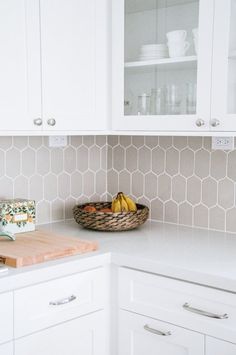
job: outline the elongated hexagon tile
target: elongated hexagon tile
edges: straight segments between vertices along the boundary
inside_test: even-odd
[[[172,176],[176,175],[178,173],[179,167],[179,151],[174,148],[171,148],[167,150],[166,155],[166,172]]]
[[[41,147],[37,152],[36,161],[36,165],[37,173],[41,175],[46,175],[50,170],[50,154],[49,150],[44,147]]]
[[[201,204],[195,207],[194,208],[194,225],[198,227],[204,228],[208,228],[208,208]]]
[[[65,204],[63,200],[57,199],[53,201],[52,200],[51,207],[51,211],[52,221],[54,221],[54,222],[63,220],[65,217]]]
[[[107,159],[108,153],[108,148],[109,147],[105,146],[101,148],[100,149],[100,154],[101,164],[100,168],[106,170],[107,172],[108,168],[108,163]]]
[[[220,151],[218,150],[211,153],[211,166],[210,170],[211,176],[218,180],[225,177],[226,176],[227,164],[227,155],[224,151]]]
[[[228,169],[227,173],[228,177],[232,179],[235,183],[236,181],[236,150],[235,150],[231,152],[230,152],[228,156]]]
[[[81,146],[83,142],[82,136],[72,136],[70,139],[70,141],[71,145],[75,148],[77,148]]]
[[[63,170],[64,169],[63,162],[63,151],[62,149],[54,148],[56,149],[51,149],[51,169],[52,173],[56,174],[60,174]]]
[[[200,178],[204,178],[208,176],[209,175],[210,167],[210,156],[209,152],[204,149],[200,149],[202,150],[197,151],[195,157],[195,171],[196,175],[200,177]]]
[[[210,137],[203,137],[203,148],[204,148],[210,152],[212,151],[212,146],[211,148],[212,142],[212,138]]]
[[[80,146],[77,150],[77,169],[83,173],[84,172],[88,170],[88,157],[89,155],[88,148],[84,146]]]
[[[216,181],[211,178],[206,178],[202,183],[202,201],[207,207],[211,207],[217,204],[217,186]]]
[[[145,136],[145,145],[151,149],[152,149],[158,146],[159,142],[159,140],[157,136]]]
[[[64,153],[64,169],[67,173],[71,173],[75,171],[76,169],[76,151],[73,147],[69,146],[65,148]]]
[[[132,140],[131,136],[120,136],[119,139],[120,145],[125,148],[131,145],[132,144]]]
[[[132,174],[131,186],[132,190],[131,190],[133,195],[137,198],[142,197],[144,193],[144,177],[142,173],[138,171]]]
[[[37,203],[36,218],[36,223],[38,224],[47,223],[51,222],[51,206],[50,202],[43,200]]]
[[[1,178],[0,179],[0,184],[1,188],[0,191],[0,199],[12,199],[13,197],[13,180],[5,176]]]
[[[227,211],[226,214],[226,228],[228,232],[231,232],[236,233],[236,222],[235,224],[236,218],[236,207],[233,207],[233,208]]]
[[[135,172],[133,171],[137,170],[138,164],[138,152],[136,148],[133,146],[131,146],[126,149],[126,169],[130,172]]]
[[[95,136],[83,136],[82,138],[83,142],[83,146],[84,145],[89,148],[93,146],[95,143]]]
[[[164,172],[165,166],[165,153],[163,149],[159,147],[156,147],[156,148],[152,150],[152,170],[155,174],[159,175]]]
[[[146,173],[150,171],[151,169],[151,150],[148,148],[144,146],[138,150],[138,168],[142,173]]]
[[[76,204],[76,199],[75,199],[71,197],[70,197],[65,200],[65,219],[72,219],[74,217],[73,214],[73,208]]]
[[[27,148],[28,142],[28,138],[26,135],[25,137],[21,136],[14,136],[13,139],[13,145],[16,149],[21,150],[25,149],[26,146]]]
[[[109,170],[113,168],[113,151],[111,147],[109,145],[107,148],[107,170]]]
[[[167,149],[171,147],[172,145],[172,137],[168,136],[170,137],[166,136],[160,136],[159,139],[159,146],[164,149]]]
[[[179,175],[176,176],[172,178],[172,197],[175,202],[179,203],[184,201],[186,196],[186,182],[185,178]]]
[[[158,177],[158,195],[160,200],[164,202],[165,201],[169,200],[171,196],[171,180],[169,176],[165,174],[163,174]]]
[[[180,152],[180,172],[183,176],[188,177],[192,176],[194,171],[194,155],[193,151],[188,148],[187,148]]]
[[[36,150],[40,148],[42,146],[43,142],[43,140],[41,136],[32,136],[30,137],[29,138],[29,146]]]
[[[112,146],[113,147],[114,147],[119,144],[119,137],[117,136],[108,136],[108,145]]]
[[[90,169],[94,172],[95,172],[100,169],[101,163],[101,159],[100,148],[98,146],[94,146],[89,149],[89,169]]]
[[[155,198],[151,203],[151,209],[150,216],[152,220],[163,221],[164,215],[164,206],[162,201],[158,198]]]
[[[157,198],[157,194],[158,182],[157,175],[151,172],[146,175],[145,176],[145,195],[148,199],[152,200]]]
[[[107,137],[105,136],[95,136],[95,143],[98,147],[102,147],[106,146],[107,141]]]
[[[209,210],[209,228],[212,229],[223,231],[225,230],[225,210],[224,210],[218,206],[215,206]]]
[[[19,175],[14,181],[14,198],[20,198],[27,199],[29,194],[29,182],[27,178],[25,176]]]
[[[128,171],[124,170],[119,174],[119,191],[124,192],[126,194],[128,194],[130,192],[131,182],[131,175]]]
[[[118,173],[116,171],[112,170],[110,170],[107,175],[108,183],[108,190],[112,197],[116,195],[118,192]]]
[[[17,177],[20,173],[21,165],[21,156],[19,150],[15,149],[16,148],[12,148],[6,152],[6,175],[12,178],[13,178]]]
[[[38,175],[33,175],[29,180],[29,198],[34,200],[37,202],[41,200],[43,200],[44,195],[43,190],[44,185],[43,178],[42,176]]]
[[[125,151],[123,147],[119,146],[113,148],[113,168],[117,171],[119,172],[123,170],[125,166]]]
[[[224,209],[228,209],[232,207],[235,203],[235,190],[234,183],[230,180],[227,177],[219,182],[218,189],[218,202],[219,206],[223,207]],[[236,224],[236,219],[235,222]]]
[[[140,147],[144,146],[144,136],[132,136],[132,144],[137,148],[142,148]]]
[[[88,197],[92,196],[95,192],[95,174],[93,172],[89,171],[87,171],[83,176],[83,191],[84,195]]]
[[[177,223],[178,219],[178,208],[177,204],[173,201],[167,201],[164,205],[164,210],[165,220],[166,222]]]
[[[181,150],[182,150],[187,147],[187,142],[188,144],[187,137],[185,136],[175,136],[177,137],[173,137],[173,145],[176,149]]]
[[[188,226],[192,226],[193,218],[193,206],[187,202],[183,202],[183,203],[179,205],[179,224]]]
[[[28,177],[32,176],[35,172],[36,168],[36,158],[35,151],[31,148],[26,148],[26,149],[22,151],[22,174]]]
[[[0,139],[0,149],[5,150],[10,149],[12,146],[13,142],[13,138],[11,137],[5,136],[1,136]]]
[[[194,205],[198,204],[201,200],[201,180],[198,178],[194,176],[187,180],[187,201],[193,205]]]
[[[200,149],[201,147],[202,149],[202,137],[188,137],[188,146],[194,151],[196,151]]]
[[[105,171],[103,170],[101,170],[96,173],[95,185],[96,183],[96,192],[98,195],[102,195],[106,190],[107,186],[106,187],[107,181],[107,176]]]
[[[47,201],[51,201],[57,198],[57,178],[55,175],[51,173],[44,177],[44,196]]]
[[[71,187],[70,184],[71,183],[70,179],[70,175],[66,173],[63,173],[58,176],[58,197],[64,200],[69,196],[70,196]]]
[[[82,173],[78,171],[75,171],[71,176],[71,195],[75,198],[77,198],[82,195],[82,186],[83,188],[82,181]]]
[[[4,152],[0,150],[0,177],[5,175],[6,171],[5,173],[5,154]]]

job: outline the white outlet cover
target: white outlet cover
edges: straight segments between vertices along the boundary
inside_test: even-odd
[[[66,147],[67,145],[67,136],[50,136],[49,139],[49,147],[54,148],[62,147]]]
[[[235,147],[234,142],[234,137],[212,137],[212,150],[234,150]]]

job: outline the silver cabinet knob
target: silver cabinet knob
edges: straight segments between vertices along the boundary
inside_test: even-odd
[[[47,120],[47,124],[50,126],[55,126],[56,124],[56,120],[53,118]]]
[[[41,126],[43,122],[41,118],[36,118],[38,119],[34,119],[33,123],[34,121],[34,125],[39,126]]]
[[[201,119],[198,119],[196,122],[196,126],[199,127],[201,127],[205,125],[205,121]]]
[[[215,128],[216,127],[220,125],[220,121],[217,119],[213,119],[213,121],[212,119],[210,123],[211,125],[211,126]]]

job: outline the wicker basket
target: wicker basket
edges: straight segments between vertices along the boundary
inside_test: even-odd
[[[137,204],[137,212],[123,212],[119,213],[105,212],[99,212],[100,209],[107,208],[111,208],[111,202],[95,202],[93,203],[88,203],[81,205],[77,205],[73,208],[73,212],[74,216],[76,222],[86,228],[101,231],[125,231],[130,230],[136,228],[146,222],[148,218],[149,214],[149,208],[143,205]],[[99,211],[93,212],[88,212],[83,209],[87,206],[93,206]]]

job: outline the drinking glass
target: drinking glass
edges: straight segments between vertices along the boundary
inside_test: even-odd
[[[164,114],[164,104],[163,89],[161,88],[157,88],[159,89],[152,89],[151,92],[150,105],[150,109],[151,115],[159,115]]]
[[[166,90],[166,108],[167,114],[173,115],[177,115],[181,113],[181,101],[182,97],[181,88],[178,86],[174,84],[170,84],[172,85],[167,85]]]
[[[150,113],[150,95],[143,93],[142,95],[138,96],[138,115],[149,115]]]
[[[187,83],[186,86],[186,108],[187,114],[195,114],[196,112],[196,103],[197,87],[196,83]]]

